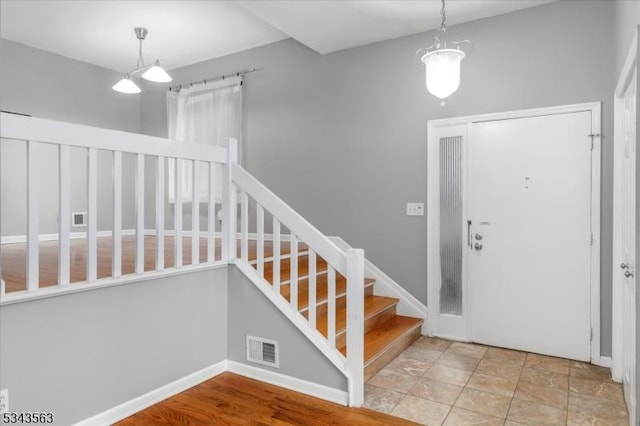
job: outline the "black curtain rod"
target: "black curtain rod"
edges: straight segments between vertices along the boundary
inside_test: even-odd
[[[227,78],[238,77],[260,70],[255,68],[251,68],[246,70],[224,75],[217,77],[209,78],[193,82],[168,87],[168,91],[179,90],[183,89],[181,88],[191,87],[197,84],[207,84],[207,82],[219,81],[220,80],[224,80]]]

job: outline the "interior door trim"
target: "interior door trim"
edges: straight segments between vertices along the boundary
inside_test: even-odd
[[[636,30],[621,73],[618,80],[614,94],[614,126],[615,130],[614,147],[614,183],[613,207],[614,211],[613,218],[613,254],[612,301],[612,360],[611,364],[613,380],[621,382],[623,377],[623,370],[622,359],[623,355],[622,316],[621,309],[623,301],[621,288],[622,278],[617,267],[616,260],[620,258],[619,241],[621,237],[621,226],[620,209],[621,195],[619,185],[614,184],[621,179],[619,175],[620,170],[619,163],[621,155],[621,147],[623,143],[623,122],[624,98],[628,87],[637,71],[638,39],[639,35]],[[629,415],[635,417],[636,412]],[[636,84],[640,85],[636,79]]]
[[[580,112],[592,112],[591,132],[593,144],[591,160],[591,227],[593,238],[591,249],[591,266],[590,270],[591,320],[592,335],[591,346],[591,361],[596,365],[609,366],[610,358],[600,356],[600,242],[601,140],[601,102],[575,104],[459,117],[427,121],[427,128],[427,269],[428,313],[427,330],[430,336],[448,337],[456,340],[467,341],[471,339],[467,333],[468,327],[461,327],[463,333],[456,335],[443,335],[438,332],[439,302],[438,294],[440,286],[439,261],[439,183],[438,179],[439,167],[439,138],[451,134],[452,130],[466,129],[465,134],[466,143],[472,144],[472,134],[468,130],[473,123]],[[463,317],[468,321],[469,316],[464,294],[463,299]],[[590,142],[585,134],[585,144]],[[465,289],[463,284],[463,295]]]

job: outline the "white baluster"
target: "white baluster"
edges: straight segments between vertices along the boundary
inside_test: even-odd
[[[336,344],[336,270],[328,264],[327,277],[328,294],[327,305],[327,338],[331,346],[335,348]]]
[[[175,188],[174,195],[175,193],[174,212],[174,227],[175,231],[174,244],[174,267],[178,268],[182,266],[183,262],[183,258],[182,254],[183,250],[183,228],[182,211],[183,177],[183,161],[177,157],[175,160]]]
[[[347,367],[351,375],[348,386],[349,390],[349,406],[358,407],[362,405],[364,397],[364,251],[360,249],[348,249],[347,254],[347,362]]]
[[[39,193],[38,189],[39,185],[39,176],[38,172],[39,166],[39,146],[38,142],[32,141],[27,141],[27,291],[33,291],[39,289]]]
[[[308,246],[308,260],[309,264],[308,271],[308,299],[309,307],[308,312],[310,325],[315,331],[316,327],[316,253]]]
[[[118,278],[121,276],[122,266],[122,152],[118,151],[113,151],[113,220],[112,243],[112,278]]]
[[[59,239],[58,244],[59,248],[58,269],[58,285],[67,285],[70,281],[70,220],[71,216],[70,207],[70,147],[67,145],[59,145]]]
[[[87,178],[88,182],[87,189],[87,282],[93,282],[97,280],[97,149],[93,148],[89,148],[88,153],[88,165]]]
[[[135,179],[135,210],[136,214],[135,227],[136,239],[135,248],[135,273],[140,274],[144,273],[144,205],[144,154],[136,154]]]
[[[242,192],[241,199],[241,259],[246,262],[248,262],[248,224],[249,226],[248,217],[248,212],[249,204],[248,195],[244,192]]]
[[[192,237],[191,241],[192,245],[192,265],[199,265],[200,230],[199,215],[199,189],[200,185],[199,166],[199,162],[194,160],[192,163],[192,220],[191,225],[192,233]]]
[[[236,241],[237,223],[236,186],[233,179],[233,167],[237,162],[238,155],[237,148],[237,140],[230,137],[227,141],[227,155],[225,169],[223,200],[223,230],[224,238],[222,250],[222,256],[224,261],[233,262],[237,255],[236,247],[237,245]]]
[[[298,243],[296,235],[290,232],[290,304],[297,312],[298,308]]]
[[[157,156],[156,179],[156,210],[155,215],[156,219],[156,250],[155,267],[156,271],[160,271],[164,270],[164,264],[165,246],[164,242],[165,234],[165,156]]]
[[[216,210],[216,201],[215,196],[216,192],[215,171],[215,162],[208,162],[209,176],[208,213],[208,223],[207,227],[208,231],[207,245],[207,262],[211,263],[215,261],[215,250]]]
[[[281,279],[280,274],[281,250],[281,230],[280,223],[277,218],[273,216],[273,272],[272,277],[273,281],[274,289],[277,294],[280,294],[280,283]]]
[[[256,226],[257,238],[257,272],[259,277],[262,278],[264,277],[264,210],[261,205],[257,204],[256,217],[257,222]]]

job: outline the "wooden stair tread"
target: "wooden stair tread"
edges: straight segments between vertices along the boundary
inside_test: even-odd
[[[373,295],[374,278],[365,278],[364,311],[364,376],[367,381],[415,341],[420,335],[423,319],[397,315],[396,309],[399,299]],[[316,254],[316,329],[327,338],[328,263]],[[346,290],[347,286],[345,277],[336,273],[335,335],[336,339],[336,347],[343,355],[347,355],[346,338]],[[298,246],[297,269],[298,283],[297,287],[298,311],[308,318],[309,312],[309,264],[308,245],[299,242]],[[289,281],[291,277],[291,247],[289,241],[282,241],[280,247],[280,294],[289,302],[291,287]],[[272,241],[264,241],[264,278],[273,284],[274,258],[273,260],[274,247]],[[257,245],[254,240],[248,246],[248,260],[257,270]],[[238,253],[240,253],[240,244],[238,244]]]
[[[320,304],[326,302],[328,295],[328,279],[326,274],[316,276],[316,304]],[[298,309],[303,310],[307,309],[309,304],[309,299],[308,278],[305,278],[298,281]],[[342,297],[346,295],[346,279],[343,277],[336,277],[336,298]],[[280,292],[283,297],[288,301],[290,301],[290,284],[282,284]],[[372,285],[375,281],[373,278],[365,278],[365,287]]]
[[[250,240],[248,246],[248,260],[253,261],[257,259],[257,242],[254,240]],[[274,252],[273,248],[273,241],[264,241],[264,257],[267,258],[272,257]],[[291,246],[289,241],[281,241],[280,248],[281,256],[288,256],[290,253],[290,246]],[[308,246],[302,242],[298,242],[298,252],[305,252],[308,250]],[[236,240],[237,248],[237,256],[240,257],[241,255],[241,240]]]
[[[409,332],[422,325],[423,319],[397,315],[374,328],[365,334],[365,346],[364,350],[365,366],[367,365],[399,339]]]
[[[281,282],[290,280],[291,276],[289,267],[285,269],[281,269],[280,274],[280,278]],[[300,265],[298,268],[298,277],[304,277],[308,276],[309,272],[307,265]],[[271,283],[273,283],[273,269],[265,267],[264,274],[264,278]],[[316,266],[316,273],[319,275],[323,275],[327,270],[327,265],[325,262],[324,264]],[[340,274],[336,274],[336,281],[339,275]]]
[[[365,320],[383,311],[396,305],[399,300],[395,298],[381,296],[369,295],[364,297],[364,314]],[[336,309],[336,328],[335,333],[337,335],[346,331],[346,306]],[[328,325],[326,315],[317,320],[316,327],[326,338]]]

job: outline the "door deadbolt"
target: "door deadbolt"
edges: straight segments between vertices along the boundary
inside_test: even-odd
[[[477,233],[475,235],[475,240],[479,241],[483,239],[483,236],[481,234]]]
[[[624,269],[628,269],[629,268],[629,264],[627,263],[622,263],[620,266],[620,268],[624,270]]]
[[[483,246],[481,243],[477,242],[476,242],[474,246],[475,249],[478,250],[482,250]]]

